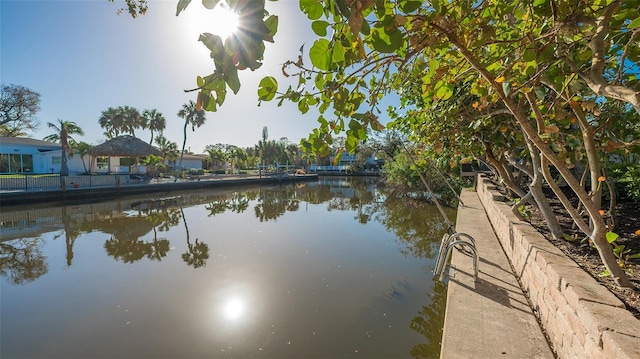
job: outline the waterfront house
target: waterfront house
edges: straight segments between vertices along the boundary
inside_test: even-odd
[[[202,154],[189,154],[185,153],[183,156],[182,163],[181,165],[182,169],[195,170],[203,170],[203,163],[207,158],[209,156]],[[180,156],[174,160],[166,160],[165,163],[168,166],[172,168],[177,169],[180,162]]]
[[[91,157],[91,172],[96,173],[146,173],[146,167],[141,164],[141,160],[152,154],[156,156],[162,156],[162,152],[145,142],[131,135],[123,135],[109,140],[92,148],[88,152]]]
[[[0,173],[31,173],[35,174],[54,173],[59,173],[61,166],[61,154],[62,152],[60,144],[30,138],[18,137],[0,137]],[[78,155],[73,156],[68,156],[68,165],[70,173],[79,173],[84,172],[83,160],[87,165],[89,160],[88,155],[83,159]]]

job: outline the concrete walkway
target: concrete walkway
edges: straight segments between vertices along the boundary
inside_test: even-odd
[[[441,352],[441,358],[555,358],[541,329],[519,285],[508,261],[495,235],[481,203],[476,193],[465,189],[460,196],[467,207],[459,206],[457,216],[456,231],[472,235],[476,241],[478,256],[478,280],[474,284],[472,258],[454,249],[449,274],[447,302]]]

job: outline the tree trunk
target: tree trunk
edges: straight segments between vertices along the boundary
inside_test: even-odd
[[[507,188],[521,198],[525,197],[526,193],[517,185],[513,181],[511,177],[507,172],[502,162],[495,158],[491,151],[490,145],[484,141],[485,153],[487,161],[498,173],[498,174],[502,179]]]
[[[186,145],[187,135],[188,118],[185,122],[183,132],[183,143],[180,157],[178,167],[178,171],[180,171],[180,175],[182,172],[182,166],[181,168],[184,153]],[[178,177],[176,175],[174,182],[177,182]]]
[[[529,184],[529,188],[548,227],[554,239],[563,239],[563,231],[542,189],[543,187],[543,178],[542,174],[540,153],[524,132],[523,136],[527,144],[531,156],[533,171],[533,177],[531,183]]]
[[[554,165],[585,207],[594,226],[590,236],[597,250],[604,265],[617,285],[623,287],[634,287],[625,273],[619,266],[610,245],[606,240],[606,232],[603,220],[594,204],[563,161],[559,159],[546,143],[538,134],[529,121],[529,117],[517,103],[506,95],[500,84],[495,81],[493,76],[468,49],[463,42],[458,39],[455,34],[444,32],[451,42],[469,63],[485,80],[489,82],[496,93],[515,118],[527,136],[540,151],[542,155]]]
[[[60,175],[63,176],[69,176],[68,161],[66,154],[66,152],[63,148],[61,156],[61,166]]]

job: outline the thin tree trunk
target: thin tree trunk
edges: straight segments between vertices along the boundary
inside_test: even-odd
[[[554,239],[559,239],[563,238],[563,231],[543,191],[543,178],[542,174],[540,153],[527,136],[523,133],[528,148],[531,155],[533,171],[533,177],[529,187],[530,191],[540,210],[551,234]]]
[[[518,186],[514,183],[511,176],[507,172],[502,162],[495,158],[488,143],[484,141],[485,153],[487,161],[498,173],[498,174],[503,180],[508,189],[514,193],[519,197],[522,198],[526,196],[526,193]]]
[[[179,170],[181,175],[182,173],[182,162],[185,149],[186,146],[187,134],[188,119],[184,121],[186,122],[185,123],[183,131],[183,144],[179,161],[178,168],[178,172]],[[178,177],[176,175],[174,182],[177,182]]]
[[[599,213],[599,209],[591,201],[589,196],[579,184],[562,160],[560,160],[533,128],[529,122],[529,116],[510,98],[504,92],[501,85],[494,81],[494,77],[466,47],[464,43],[458,39],[456,35],[443,30],[445,36],[455,45],[460,53],[483,78],[490,83],[493,89],[513,115],[526,134],[540,151],[543,157],[553,164],[584,205],[594,224],[593,231],[590,236],[597,250],[604,265],[617,285],[623,287],[634,287],[625,273],[619,266],[611,248],[606,239],[606,232],[603,220]],[[545,166],[543,162],[543,171]]]

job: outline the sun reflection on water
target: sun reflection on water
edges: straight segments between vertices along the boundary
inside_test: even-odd
[[[232,321],[237,321],[244,317],[246,312],[246,300],[241,297],[231,297],[224,302],[222,309],[223,315],[227,320]]]

